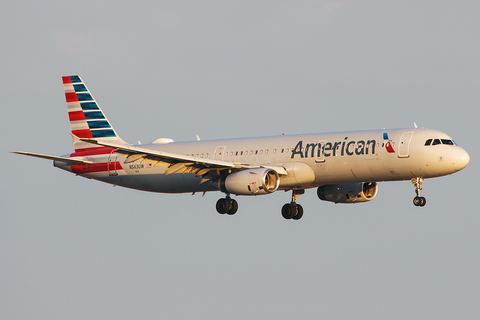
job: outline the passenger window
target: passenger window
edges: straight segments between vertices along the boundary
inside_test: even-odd
[[[425,146],[430,146],[433,139],[429,139],[425,142]]]
[[[454,145],[454,144],[452,140],[442,139],[441,142],[442,140],[442,144],[447,145]]]
[[[438,139],[436,139],[434,140],[432,145],[436,145],[441,144],[440,140]]]

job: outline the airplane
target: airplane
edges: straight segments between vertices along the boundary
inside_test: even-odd
[[[279,190],[291,191],[291,201],[283,206],[281,212],[285,219],[299,220],[303,215],[303,207],[295,201],[307,189],[316,188],[319,199],[336,203],[352,204],[371,201],[377,196],[378,182],[410,180],[415,188],[414,206],[424,207],[427,201],[420,193],[424,179],[449,175],[464,169],[470,161],[468,153],[454,142],[451,137],[439,131],[421,128],[389,129],[327,133],[303,134],[217,140],[199,140],[188,142],[176,142],[168,138],[160,138],[148,144],[129,144],[120,138],[79,75],[62,77],[75,152],[61,156],[55,156],[19,151],[13,153],[53,160],[54,166],[80,176],[127,188],[160,193],[188,193],[220,191],[226,195],[216,202],[217,213],[232,215],[238,211],[238,202],[230,196],[248,196],[267,195]]]

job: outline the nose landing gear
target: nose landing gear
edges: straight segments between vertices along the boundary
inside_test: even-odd
[[[422,190],[421,186],[423,183],[424,179],[419,177],[418,177],[411,179],[411,181],[415,188],[416,196],[413,200],[413,204],[416,206],[418,206],[422,207],[426,205],[426,198],[421,196],[420,195],[420,191]]]

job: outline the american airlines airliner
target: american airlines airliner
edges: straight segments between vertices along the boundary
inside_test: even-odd
[[[434,130],[415,128],[289,135],[204,141],[199,139],[191,142],[176,142],[167,138],[160,138],[149,144],[130,145],[120,138],[79,76],[63,76],[63,82],[75,152],[61,156],[55,156],[19,151],[13,153],[53,160],[54,166],[77,175],[128,188],[161,193],[189,193],[219,191],[226,195],[216,202],[216,210],[221,214],[234,215],[238,209],[238,202],[230,196],[253,196],[270,194],[278,190],[291,191],[291,201],[283,206],[281,213],[285,219],[299,220],[303,215],[303,208],[296,200],[306,189],[317,188],[317,195],[321,200],[346,204],[368,202],[375,198],[378,188],[377,182],[411,180],[416,194],[413,200],[415,206],[425,207],[426,200],[420,193],[424,179],[448,175],[464,169],[470,161],[468,153],[460,147],[447,134]]]

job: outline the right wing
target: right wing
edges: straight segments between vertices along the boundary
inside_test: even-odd
[[[71,158],[55,156],[40,154],[28,152],[18,151],[14,151],[16,152],[12,152],[12,153],[24,155],[41,158],[51,160],[64,162],[69,163],[73,165],[84,164],[92,164],[93,162],[85,160],[83,160],[79,158]]]

